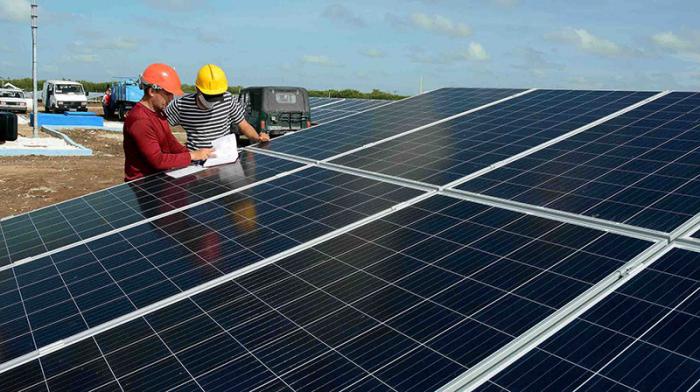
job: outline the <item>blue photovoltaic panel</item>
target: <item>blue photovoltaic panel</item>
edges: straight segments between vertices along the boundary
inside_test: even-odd
[[[162,173],[24,214],[0,222],[0,268],[13,262],[49,251],[146,219],[275,175],[302,166],[298,163],[242,151],[240,160],[235,164],[214,168],[178,179],[174,179]]]
[[[420,195],[421,191],[318,168],[309,168],[219,199],[26,263],[0,273],[0,362],[6,361],[108,321],[266,258]]]
[[[376,145],[336,159],[331,162],[356,168],[438,185],[444,185],[576,129],[645,99],[654,94],[650,92],[546,90],[539,90],[522,96],[387,142]]]
[[[397,102],[344,119],[317,126],[308,131],[301,131],[285,137],[276,139],[258,148],[264,148],[272,151],[295,155],[311,159],[324,159],[355,148],[413,129],[512,95],[524,91],[515,89],[477,89],[445,88]]]
[[[327,107],[323,107],[313,110],[311,114],[313,124],[318,124],[334,120],[356,114],[360,112],[372,109],[389,103],[392,101],[380,100],[349,99],[344,101]]]
[[[392,102],[388,100],[358,99],[345,99],[344,101],[333,104],[328,106],[329,109],[338,110],[353,111],[358,112],[385,105]]]
[[[700,281],[700,254],[682,249],[673,249],[660,259],[608,297],[516,362],[500,372],[479,390],[484,391],[645,391],[683,391],[696,390],[700,385]]]
[[[319,108],[321,109],[314,110],[312,114],[312,124],[320,124],[338,119],[343,117],[347,117],[352,115],[356,115],[358,112],[354,111],[336,110],[331,109],[327,108]]]
[[[667,95],[641,107],[496,170],[462,184],[459,189],[609,220],[666,232],[674,230],[700,211],[700,94],[679,92]]]
[[[527,330],[652,244],[648,242],[440,196],[431,198],[229,282],[58,351],[0,375],[0,386],[12,388],[75,385],[145,391],[180,387],[184,390],[342,390],[357,391],[380,390],[417,391],[435,390]],[[84,377],[86,381],[75,383],[76,377]]]
[[[342,98],[334,98],[314,97],[309,97],[310,108],[312,109],[316,107],[333,103],[334,104],[336,103],[345,100]]]

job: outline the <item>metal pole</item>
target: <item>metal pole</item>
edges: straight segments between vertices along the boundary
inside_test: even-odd
[[[38,125],[37,127],[38,119],[38,103],[37,80],[37,51],[36,47],[37,35],[37,5],[36,0],[33,0],[31,6],[31,18],[32,40],[32,68],[33,90],[33,138],[38,138]]]

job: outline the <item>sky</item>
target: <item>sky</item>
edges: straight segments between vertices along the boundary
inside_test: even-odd
[[[400,0],[306,1],[142,0],[98,1],[90,0],[38,0],[38,75],[40,79],[62,78],[101,81],[123,76],[136,76],[151,62],[165,62],[175,67],[184,83],[193,84],[198,67],[211,62],[225,69],[231,85],[292,85],[315,89],[356,89],[367,92],[374,88],[406,95],[418,93],[422,78],[424,90],[446,87],[498,87],[655,90],[700,90],[700,5],[697,0],[564,0]],[[0,0],[0,78],[31,77],[31,37],[29,0]]]

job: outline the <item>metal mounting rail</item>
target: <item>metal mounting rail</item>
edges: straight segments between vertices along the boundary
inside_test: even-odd
[[[527,204],[505,199],[465,191],[450,189],[445,189],[439,192],[440,194],[488,205],[507,209],[573,224],[584,226],[637,238],[655,241],[662,240],[667,242],[671,241],[670,235],[667,233],[635,226],[563,211]]]
[[[509,366],[583,314],[642,271],[648,265],[657,260],[674,247],[663,240],[658,242],[593,286],[560,309],[456,378],[438,390],[439,392],[458,391],[471,391],[483,384],[499,372]]]

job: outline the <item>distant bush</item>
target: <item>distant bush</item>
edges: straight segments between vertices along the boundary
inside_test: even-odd
[[[404,96],[393,94],[376,89],[368,93],[361,92],[357,90],[351,89],[337,90],[331,89],[329,90],[308,90],[310,96],[320,97],[343,98],[375,99],[392,100],[396,100],[406,98]],[[104,92],[112,82],[95,82],[78,80],[84,87],[86,91],[93,92]],[[32,91],[32,78],[10,79],[4,79],[0,78],[0,85],[8,82],[26,91]],[[195,85],[183,84],[182,87],[183,91],[187,93],[195,92]],[[227,90],[233,94],[238,94],[243,86],[230,86]],[[38,80],[38,89],[41,90],[45,80]]]
[[[310,96],[320,97],[343,98],[375,99],[392,100],[396,100],[406,98],[406,96],[398,95],[382,91],[374,88],[370,93],[365,93],[352,89],[336,90],[332,89],[330,90],[308,90]]]

